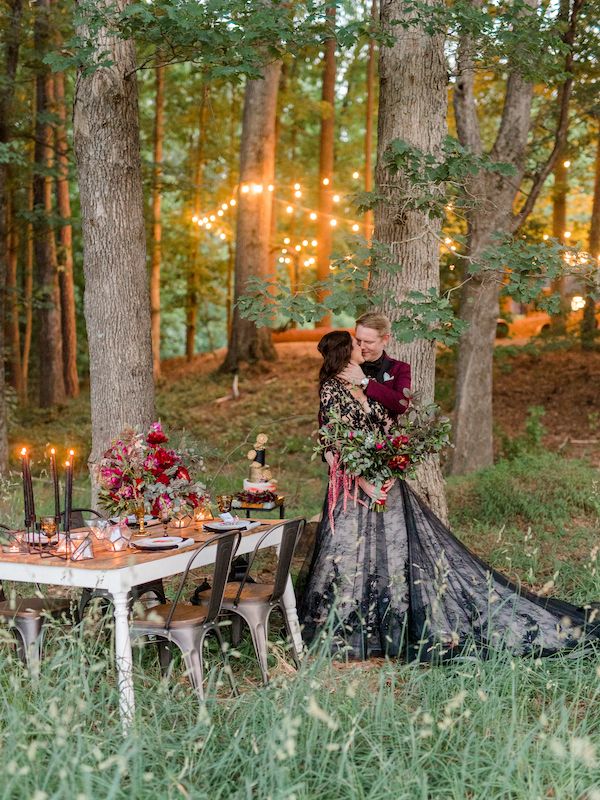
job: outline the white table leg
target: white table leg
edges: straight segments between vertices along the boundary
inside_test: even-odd
[[[300,659],[303,654],[303,644],[299,622],[297,614],[296,599],[291,578],[288,576],[286,587],[282,597],[282,601],[287,615],[292,635],[293,644]]]
[[[135,706],[133,684],[133,675],[132,652],[130,635],[129,620],[128,593],[124,591],[113,593],[114,618],[115,626],[115,639],[116,663],[118,674],[119,701],[122,723],[126,732],[133,718]]]

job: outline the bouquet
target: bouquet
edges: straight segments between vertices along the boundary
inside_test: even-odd
[[[389,480],[394,478],[403,479],[415,477],[417,466],[430,455],[439,452],[450,443],[450,422],[446,417],[440,416],[438,407],[433,404],[422,406],[415,402],[413,396],[409,409],[386,430],[376,427],[361,429],[355,429],[339,416],[332,415],[329,420],[319,431],[319,444],[315,449],[316,453],[333,452],[335,457],[333,468],[335,475],[334,484],[341,479],[346,495],[354,483],[355,497],[357,490],[357,480],[360,476],[380,489]],[[385,511],[385,504],[377,501],[372,507],[377,511]]]
[[[191,511],[208,500],[205,486],[193,480],[185,463],[187,453],[167,447],[169,439],[162,429],[161,423],[156,421],[144,435],[132,429],[124,431],[104,454],[98,466],[99,500],[102,506],[112,514],[139,513],[148,512],[157,517],[170,513]]]

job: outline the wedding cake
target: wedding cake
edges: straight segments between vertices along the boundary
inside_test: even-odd
[[[266,507],[270,504],[274,505],[277,498],[277,480],[273,479],[270,468],[266,461],[266,455],[265,446],[269,438],[264,434],[258,434],[253,450],[248,451],[248,459],[251,463],[249,469],[249,478],[243,480],[243,490],[237,494],[233,506],[256,503]]]

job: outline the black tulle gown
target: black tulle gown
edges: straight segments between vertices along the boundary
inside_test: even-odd
[[[385,513],[369,510],[369,498],[360,490],[357,504],[340,495],[331,510],[326,499],[322,521],[317,537],[299,609],[305,639],[310,643],[322,633],[331,635],[332,649],[358,659],[384,655],[428,662],[448,660],[461,654],[487,656],[491,650],[508,649],[516,655],[549,655],[600,639],[600,615],[597,603],[581,609],[563,601],[536,596],[498,573],[465,547],[403,481],[397,481],[389,492]],[[371,400],[367,411],[337,378],[330,380],[321,389],[320,419],[324,424],[333,410],[345,417],[353,427],[385,425],[389,418],[383,406]]]

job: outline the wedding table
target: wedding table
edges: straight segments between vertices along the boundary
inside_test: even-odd
[[[183,573],[192,553],[213,534],[204,531],[200,522],[183,529],[169,528],[169,534],[194,539],[194,544],[179,549],[152,552],[129,549],[118,552],[111,551],[108,542],[92,539],[95,558],[75,562],[62,560],[57,557],[42,557],[37,554],[10,553],[0,552],[0,580],[106,590],[112,596],[115,630],[115,653],[118,679],[120,712],[124,727],[127,728],[132,719],[135,707],[132,668],[132,650],[130,637],[128,595],[133,586]],[[289,577],[283,600],[293,634],[293,643],[298,653],[302,653],[302,643],[292,582]],[[253,551],[261,535],[275,524],[262,522],[260,526],[244,532],[236,555],[243,555]],[[205,548],[194,563],[193,570],[215,562],[216,544]],[[268,537],[264,547],[280,546],[282,526],[280,532]],[[148,528],[146,536],[159,535],[163,529],[159,527]]]

